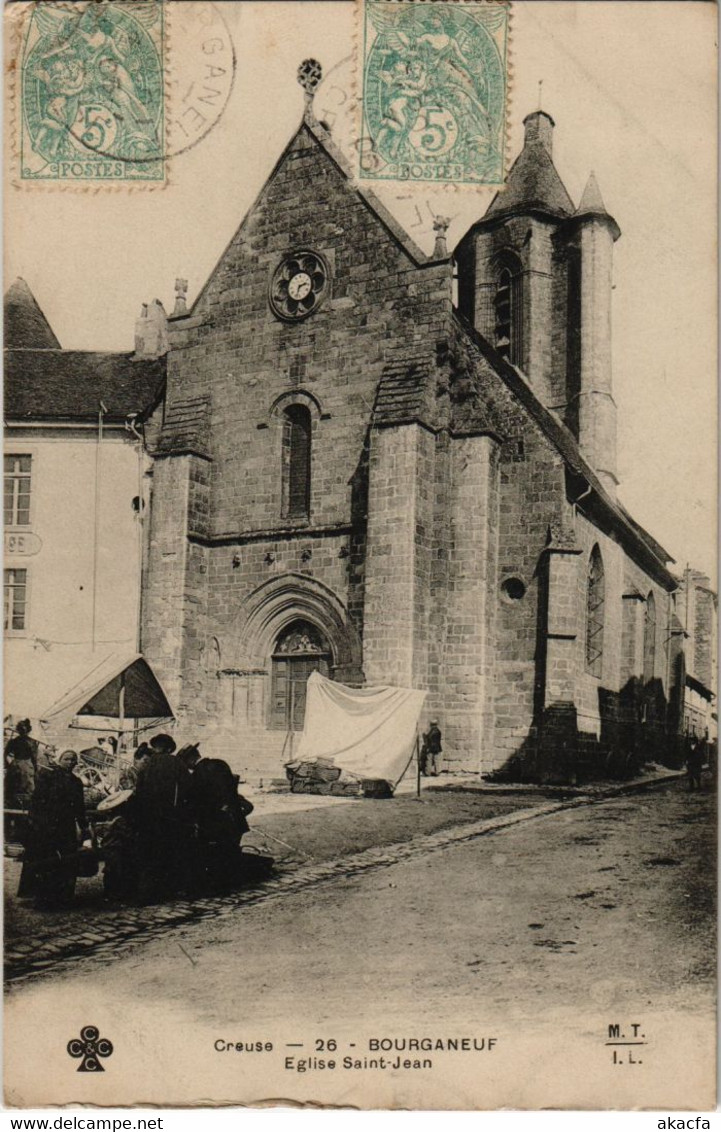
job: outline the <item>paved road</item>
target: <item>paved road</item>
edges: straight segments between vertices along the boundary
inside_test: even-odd
[[[413,1103],[418,1088],[427,1103],[634,1104],[703,1106],[711,1101],[702,1081],[711,1063],[713,1025],[715,824],[711,794],[687,794],[679,785],[556,813],[472,841],[420,855],[188,927],[173,929],[110,962],[98,958],[78,961],[73,972],[14,991],[7,1023],[42,1008],[51,1017],[89,1013],[122,1036],[125,1015],[137,1033],[153,1033],[153,1049],[169,1041],[176,1068],[187,1058],[190,1080],[178,1076],[176,1100],[199,1095],[198,1072],[205,1091],[220,1088],[226,1097],[357,1098],[360,1079],[350,1074],[296,1073],[281,1066],[278,1048],[297,1039],[308,1053],[316,1037],[335,1035],[339,1042],[365,1049],[372,1035],[463,1032],[497,1038],[492,1072],[479,1085],[469,1084],[457,1059],[392,1087],[392,1100]],[[615,1066],[611,1094],[607,1025],[637,1021],[650,1031],[645,1069]],[[262,1063],[262,1086],[247,1054],[210,1052],[218,1036],[236,1041],[273,1040],[277,1050]],[[389,1102],[384,1074],[372,1097]],[[10,1057],[20,1056],[23,1034],[11,1039]],[[193,1036],[184,1053],[176,1047],[180,1031]]]

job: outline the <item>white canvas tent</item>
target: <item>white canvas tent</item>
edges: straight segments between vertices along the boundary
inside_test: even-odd
[[[427,692],[389,686],[351,688],[328,679],[314,671],[308,679],[304,729],[295,756],[296,761],[311,762],[319,758],[332,760],[337,767],[362,779],[382,779],[395,786],[403,776],[413,756],[419,720]]]
[[[126,720],[169,720],[174,718],[174,712],[160,683],[146,659],[140,653],[122,654],[113,653],[101,660],[78,682],[40,715],[40,722],[45,727],[57,726],[75,717],[92,716],[119,720],[117,730],[124,730]]]

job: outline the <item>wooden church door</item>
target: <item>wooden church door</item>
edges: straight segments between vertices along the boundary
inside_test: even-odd
[[[271,727],[291,731],[299,731],[303,729],[306,708],[307,680],[313,671],[318,671],[325,676],[329,675],[330,651],[326,642],[314,625],[304,621],[295,621],[280,634],[275,646],[272,659]]]

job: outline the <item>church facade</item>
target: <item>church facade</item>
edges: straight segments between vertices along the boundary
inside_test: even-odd
[[[426,717],[441,720],[446,770],[550,780],[625,772],[651,754],[661,757],[679,730],[678,671],[684,636],[675,616],[670,555],[628,515],[616,497],[616,415],[611,376],[611,275],[614,242],[620,234],[592,177],[576,208],[552,163],[553,120],[540,110],[525,119],[525,145],[511,170],[506,188],[449,255],[440,217],[434,256],[424,256],[371,193],[357,186],[327,131],[309,111],[190,311],[181,300],[168,322],[167,387],[163,411],[147,420],[147,437],[154,459],[142,607],[142,648],[176,707],[182,732],[250,777],[279,777],[303,720],[306,678],[315,668],[348,685],[393,684],[427,690]]]

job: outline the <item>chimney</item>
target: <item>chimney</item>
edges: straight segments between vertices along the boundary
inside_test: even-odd
[[[169,348],[167,328],[167,317],[162,303],[157,299],[150,304],[143,304],[135,325],[135,359],[146,359],[159,357],[167,353]]]
[[[525,135],[525,147],[535,144],[541,144],[552,158],[552,147],[553,131],[555,124],[554,120],[545,112],[540,110],[531,113],[524,119]]]

